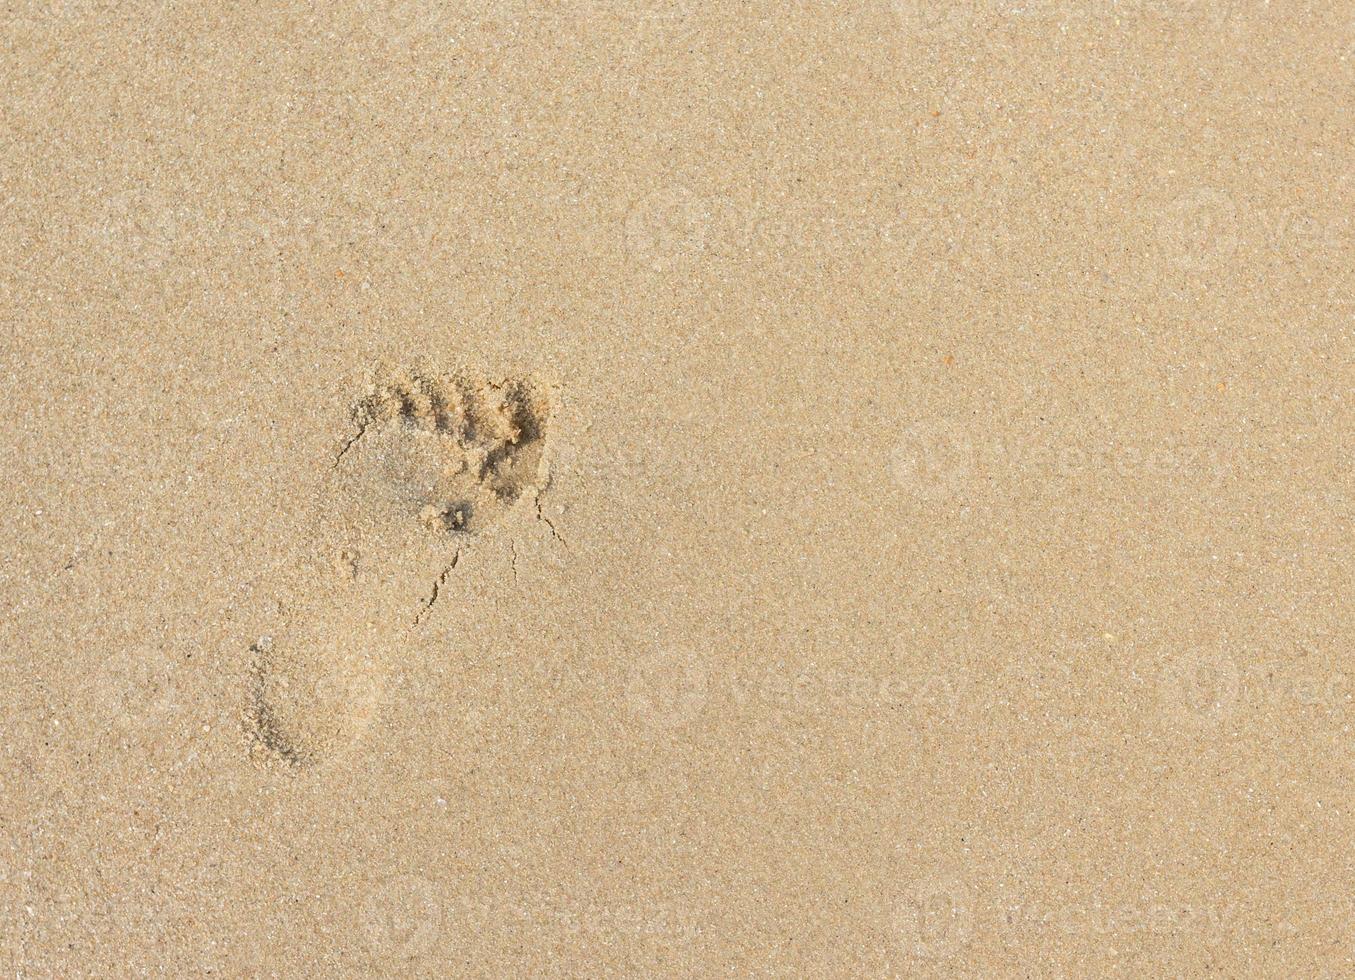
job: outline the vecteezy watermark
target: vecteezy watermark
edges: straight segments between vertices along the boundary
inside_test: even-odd
[[[1199,272],[1226,261],[1232,257],[1238,247],[1238,219],[1236,207],[1231,198],[1221,191],[1211,188],[1197,188],[1177,197],[1164,211],[1159,227],[1169,261],[1181,269]]]
[[[814,202],[795,209],[771,209],[764,206],[740,206],[730,197],[716,193],[699,193],[684,185],[672,185],[653,190],[634,203],[624,219],[623,237],[628,250],[638,262],[658,273],[693,268],[717,252],[732,259],[747,255],[779,255],[790,251],[807,250],[826,256],[863,250],[887,249],[911,255],[924,235],[924,223],[884,203],[879,210],[857,214],[839,213],[826,203]]]
[[[1133,20],[1154,20],[1177,24],[1182,28],[1220,30],[1246,13],[1248,0],[889,0],[896,21],[905,37],[923,43],[939,43],[964,40],[984,30],[1007,25],[1051,32],[1079,24],[1090,26],[1116,26]]]
[[[918,497],[935,499],[953,496],[974,479],[978,468],[978,452],[973,440],[963,427],[920,421],[905,426],[890,454],[891,477],[896,485],[905,488]]]
[[[665,459],[659,446],[645,443],[633,443],[618,439],[604,432],[590,433],[587,442],[559,442],[554,445],[547,460],[553,482],[581,480],[593,481],[604,480],[616,483],[646,482],[678,479],[678,463]]]
[[[969,691],[969,677],[965,672],[929,673],[878,673],[811,667],[794,670],[771,667],[756,669],[717,669],[706,659],[662,649],[649,652],[632,663],[625,685],[625,699],[631,721],[644,727],[672,732],[696,728],[707,714],[769,710],[787,718],[839,715],[916,718],[920,724],[953,718]]]
[[[1208,29],[1219,30],[1245,16],[1249,0],[959,0],[953,3],[927,3],[922,0],[892,0],[897,7],[923,6],[935,9],[912,16],[928,23],[943,23],[951,27],[952,33],[982,25],[986,17],[988,24],[1023,26],[1043,31],[1065,30],[1076,25],[1108,28],[1138,21],[1153,21],[1178,25],[1182,29]],[[963,13],[944,14],[947,7],[959,8]]]
[[[1157,899],[1055,903],[1006,899],[985,894],[961,876],[938,874],[915,879],[904,889],[891,914],[898,950],[909,960],[944,962],[964,955],[975,943],[993,941],[1005,943],[1055,936],[1088,938],[1150,934],[1230,936],[1247,931],[1249,925],[1236,904],[1203,905],[1190,902]]]
[[[1244,667],[1232,655],[1219,651],[1186,651],[1166,659],[1158,673],[1159,700],[1165,717],[1177,724],[1200,730],[1239,720],[1242,710],[1262,705],[1298,718],[1323,714],[1343,720],[1355,711],[1355,673],[1334,669],[1304,669],[1291,660],[1276,662],[1246,662]]]
[[[472,680],[468,678],[463,690],[462,704],[463,720],[468,729],[496,729],[517,724],[523,713],[523,703],[537,704],[558,698],[570,692],[578,692],[583,682],[561,657],[512,657],[495,664]]]
[[[969,695],[970,679],[964,672],[903,674],[880,674],[811,667],[794,673],[771,669],[732,675],[729,681],[729,697],[736,707],[759,705],[794,711],[804,715],[835,714],[841,711],[891,713],[904,712],[909,716],[930,722],[948,719],[955,716],[963,699]]]
[[[365,0],[362,9],[369,30],[392,46],[401,46],[453,37],[469,29],[505,21],[545,22],[556,26],[600,20],[619,20],[629,23],[677,21],[691,15],[696,0],[557,0],[548,4],[535,0]]]
[[[105,730],[126,734],[164,724],[173,714],[178,706],[178,693],[172,662],[156,651],[144,649],[119,649],[105,659],[95,673],[91,687],[94,717]]]
[[[54,28],[76,21],[90,14],[92,6],[91,0],[19,0],[8,26],[19,29],[31,29]]]
[[[427,953],[440,934],[443,915],[443,901],[438,889],[420,876],[400,875],[378,882],[368,892],[361,907],[361,926],[372,954],[382,960],[409,960]]]
[[[1337,281],[1328,286],[1326,293],[1325,309],[1328,314],[1340,320],[1355,318],[1355,277],[1346,281]]]
[[[957,877],[936,876],[919,879],[910,885],[898,905],[895,915],[896,926],[906,955],[918,959],[947,959],[956,955],[971,942],[975,925],[976,909],[972,889]]]
[[[361,8],[368,31],[393,48],[398,48],[442,40],[450,41],[466,30],[503,20],[545,16],[539,7],[534,16],[530,0],[363,0]]]
[[[309,699],[309,709],[313,717],[327,719],[333,732],[332,743],[327,747],[324,762],[331,764],[345,757],[359,746],[383,703],[386,691],[383,674],[375,658],[336,658],[332,668],[314,679]]]
[[[1177,197],[1162,211],[1159,221],[1159,234],[1166,259],[1173,265],[1185,271],[1201,273],[1227,265],[1243,248],[1275,254],[1309,250],[1335,253],[1348,240],[1349,228],[1342,218],[1322,218],[1303,206],[1292,204],[1266,208],[1244,208],[1228,193],[1212,187],[1199,187],[1188,190]]]
[[[584,901],[575,896],[550,894],[531,897],[531,900],[481,905],[481,911],[521,931],[550,933],[600,939],[618,939],[644,937],[691,940],[701,933],[698,921],[688,909],[674,903],[613,903]]]
[[[946,41],[964,34],[975,27],[984,8],[998,8],[991,0],[890,0],[892,11],[902,32],[907,38],[925,43]]]
[[[451,924],[483,934],[502,931],[515,938],[572,936],[605,942],[642,938],[691,940],[703,931],[693,911],[673,902],[609,901],[552,890],[488,898],[456,894],[444,883],[409,874],[378,880],[370,886],[360,908],[360,934],[370,957],[385,970],[403,971],[433,965],[439,943],[445,938]]]
[[[198,202],[178,197],[166,188],[144,187],[115,191],[94,207],[95,219],[82,229],[82,239],[90,254],[113,267],[139,272],[154,272],[191,249],[238,250],[258,249],[272,254],[363,253],[379,254],[397,249],[427,249],[446,236],[448,224],[434,215],[376,208],[358,212],[258,211],[233,213],[209,209]]]
[[[1240,690],[1240,675],[1236,663],[1224,654],[1209,652],[1191,652],[1171,658],[1160,674],[1160,694],[1163,707],[1172,718],[1187,725],[1203,727],[1216,724],[1230,717],[1237,708]]]
[[[612,19],[627,22],[665,22],[680,21],[693,15],[700,9],[700,0],[572,0],[563,6],[564,15],[582,19]],[[524,3],[532,3],[534,0],[518,0]]]
[[[680,265],[696,261],[704,250],[714,221],[711,202],[683,186],[662,187],[643,197],[633,205],[625,221],[625,236],[629,248],[640,261],[657,272],[668,271]]]
[[[200,223],[192,209],[154,189],[140,188],[116,192],[105,200],[101,209],[96,209],[99,218],[90,229],[89,244],[96,254],[109,263],[136,271],[153,271],[168,263],[177,250],[195,241],[194,230]]]
[[[1099,440],[1078,432],[1075,442],[1042,435],[1036,430],[994,432],[969,417],[908,422],[901,426],[889,454],[889,476],[893,484],[918,500],[950,499],[980,481],[998,483],[1015,476],[1040,478],[1041,486],[1056,488],[1073,481],[1136,478],[1177,481],[1194,487],[1217,488],[1236,465],[1214,446],[1183,443],[1136,445],[1111,432]]]
[[[707,665],[683,651],[665,648],[656,650],[640,658],[632,665],[626,685],[626,700],[632,717],[648,727],[669,731],[691,725],[707,704],[710,678]]]
[[[1017,903],[1003,905],[995,909],[994,922],[1000,931],[1009,935],[1052,934],[1085,937],[1146,934],[1168,935],[1193,934],[1223,935],[1243,931],[1244,927],[1237,905],[1205,905],[1157,901],[1145,902],[1103,903],[1098,901],[1089,903],[1050,904],[1044,903]]]

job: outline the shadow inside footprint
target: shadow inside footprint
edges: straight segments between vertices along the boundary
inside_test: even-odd
[[[352,415],[359,432],[344,448],[337,465],[356,486],[359,495],[391,503],[429,530],[444,533],[476,533],[496,523],[530,489],[540,484],[548,406],[543,387],[526,378],[491,381],[460,373],[438,376],[412,374],[384,384],[357,404]]]
[[[491,380],[461,372],[443,375],[408,373],[376,386],[351,409],[356,431],[340,450],[317,505],[309,555],[273,584],[282,620],[260,620],[259,634],[268,634],[249,647],[249,681],[243,720],[252,756],[297,770],[340,758],[362,737],[383,699],[391,653],[406,630],[417,627],[444,589],[465,541],[504,519],[520,501],[541,492],[549,403],[544,386],[529,377]]]

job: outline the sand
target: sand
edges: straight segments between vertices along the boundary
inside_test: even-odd
[[[1351,527],[1355,7],[1231,0],[728,3],[595,0],[226,5],[23,0],[0,13],[0,372],[7,389],[0,536],[0,972],[13,977],[608,976],[1335,977],[1353,973]]]

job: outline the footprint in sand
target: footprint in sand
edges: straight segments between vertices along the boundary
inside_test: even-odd
[[[383,701],[394,650],[405,633],[420,626],[445,591],[465,544],[521,506],[531,507],[545,484],[544,449],[550,405],[546,386],[533,378],[488,379],[465,373],[446,374],[404,373],[378,384],[352,408],[353,432],[337,453],[318,500],[308,557],[274,576],[275,600],[250,643],[244,724],[251,755],[261,762],[301,768],[336,760],[360,740]]]

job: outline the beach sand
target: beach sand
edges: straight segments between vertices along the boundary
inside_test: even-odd
[[[23,0],[0,16],[0,373],[7,391],[0,534],[0,972],[13,977],[210,976],[1339,976],[1353,973],[1351,524],[1355,7],[1230,1],[715,3],[603,0],[159,5]]]

